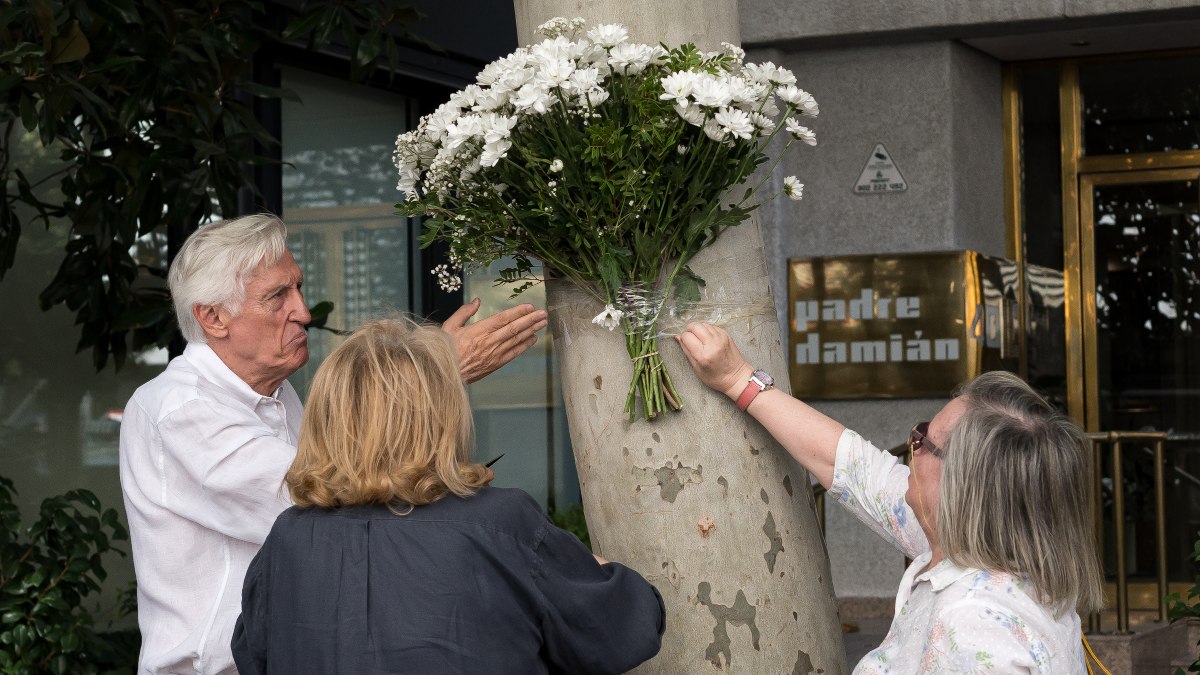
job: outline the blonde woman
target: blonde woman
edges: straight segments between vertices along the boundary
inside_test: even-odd
[[[315,376],[301,426],[299,448],[285,481],[295,506],[281,514],[248,571],[232,648],[241,675],[264,673],[622,673],[658,653],[666,615],[658,592],[633,570],[595,557],[572,535],[553,526],[532,498],[520,490],[489,487],[490,470],[467,461],[473,438],[471,415],[453,346],[444,331],[395,319],[364,324],[326,359]]]
[[[723,328],[695,323],[677,338],[696,373],[706,385],[728,396],[757,420],[847,509],[913,560],[901,580],[893,623],[883,643],[859,662],[855,674],[910,673],[1086,673],[1077,609],[1085,612],[1101,606],[1101,573],[1094,551],[1089,520],[1089,461],[1082,432],[1014,374],[988,372],[968,383],[931,421],[915,424],[908,440],[913,459],[907,467],[831,418],[771,386],[771,377],[750,367]]]

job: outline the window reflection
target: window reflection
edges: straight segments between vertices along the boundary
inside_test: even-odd
[[[1084,154],[1089,155],[1123,154],[1200,149],[1200,57],[1184,57],[1085,64],[1079,68],[1083,113]]]
[[[549,329],[540,333],[537,344],[505,367],[468,387],[475,416],[478,458],[486,462],[502,454],[503,458],[493,466],[496,485],[522,487],[546,507],[560,508],[580,501],[579,489],[560,386],[560,376]],[[512,262],[499,261],[491,267],[466,276],[464,288],[467,298],[480,297],[481,305],[478,316],[487,316],[519,303],[531,303],[538,307],[545,307],[544,286],[536,285],[515,298],[509,298],[515,285],[496,285],[498,271]]]
[[[303,104],[285,101],[282,107],[283,206],[289,229],[289,245],[305,276],[304,292],[310,305],[329,300],[335,304],[327,325],[348,330],[368,319],[398,312],[418,311],[411,281],[414,256],[410,221],[395,215],[396,179],[391,157],[396,135],[404,131],[412,99],[384,91],[355,85],[301,70],[285,67],[281,84],[299,94]],[[304,398],[315,370],[341,339],[328,331],[312,330],[309,337],[310,361],[290,379]]]
[[[1200,209],[1196,179],[1170,182],[1096,186],[1094,193],[1096,260],[1096,307],[1101,364],[1102,428],[1133,429],[1149,427],[1179,431],[1200,431],[1200,363],[1194,358],[1200,351],[1200,279],[1196,257],[1200,252]]]

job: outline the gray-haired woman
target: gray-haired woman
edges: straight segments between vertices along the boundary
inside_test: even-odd
[[[750,366],[723,328],[695,323],[677,338],[697,375],[708,386],[729,396],[763,425],[842,505],[913,560],[901,580],[893,622],[885,640],[856,666],[854,673],[1086,673],[1078,611],[1089,611],[1102,605],[1101,574],[1089,523],[1089,460],[1083,433],[1015,375],[1001,372],[986,373],[966,384],[930,422],[915,425],[908,440],[912,458],[910,467],[806,404],[770,387],[770,378]]]

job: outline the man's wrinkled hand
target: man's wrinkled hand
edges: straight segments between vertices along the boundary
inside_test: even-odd
[[[547,312],[536,308],[530,304],[518,305],[470,324],[466,323],[479,311],[480,301],[478,297],[462,307],[443,323],[442,328],[454,339],[460,360],[460,372],[465,382],[470,383],[481,379],[511,361],[532,346],[537,341],[537,333],[547,325]]]

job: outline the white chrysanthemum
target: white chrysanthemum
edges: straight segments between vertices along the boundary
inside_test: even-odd
[[[600,326],[606,328],[611,331],[620,325],[620,322],[625,313],[615,308],[612,304],[607,304],[605,308],[602,312],[592,319],[592,323]]]
[[[512,129],[516,126],[518,119],[514,116],[507,116],[495,113],[487,113],[482,120],[484,143],[491,143],[508,138],[511,134]]]
[[[574,70],[567,81],[562,87],[572,94],[580,94],[590,89],[599,87],[601,83],[599,71],[596,67],[588,67]]]
[[[740,62],[744,60],[746,52],[738,46],[728,42],[722,42],[720,45],[723,53],[731,57],[737,61]]]
[[[548,63],[561,60],[572,60],[579,46],[564,37],[550,38],[528,48],[531,61],[530,65],[539,68],[544,68]]]
[[[797,177],[793,175],[785,178],[783,190],[787,197],[793,200],[798,200],[802,199],[804,185],[798,181]]]
[[[795,84],[796,79],[792,72],[784,68],[779,67],[769,61],[758,64],[746,64],[743,70],[743,74],[748,78],[763,83],[770,83],[776,85],[784,85]]]
[[[525,85],[518,90],[510,100],[511,104],[519,111],[532,111],[539,114],[545,113],[556,100],[545,87],[540,86],[535,82]]]
[[[693,86],[697,79],[697,73],[690,71],[676,71],[660,80],[664,93],[659,96],[661,100],[675,101],[679,105],[684,107],[688,105]]]
[[[488,89],[480,93],[476,99],[476,103],[472,106],[471,110],[475,112],[485,112],[494,110],[507,105],[509,96],[508,92],[497,89]]]
[[[814,97],[804,90],[798,90],[799,94],[794,101],[788,101],[796,107],[797,111],[804,115],[815,117],[819,115],[819,107]]]
[[[735,138],[750,139],[756,128],[751,121],[749,114],[739,109],[726,107],[719,110],[714,116],[714,121],[718,123],[724,131]]]
[[[703,129],[705,134],[714,141],[721,141],[725,140],[726,132],[724,128],[714,119],[709,119],[704,124]]]
[[[575,70],[575,65],[574,61],[568,58],[560,58],[556,59],[552,59],[542,63],[535,77],[535,80],[548,88],[557,86],[561,86],[568,81],[570,77]]]
[[[697,104],[709,107],[716,108],[727,106],[732,100],[732,94],[726,81],[722,78],[707,74],[701,74],[693,85],[692,98]]]
[[[689,149],[688,146],[680,144],[682,145],[677,145],[676,150],[679,155],[683,155],[687,153]]]
[[[591,41],[604,47],[611,48],[626,41],[629,36],[628,30],[623,26],[619,24],[603,24],[595,27],[587,32],[587,36]]]
[[[597,87],[589,90],[582,95],[579,102],[581,107],[588,108],[594,108],[599,106],[607,100],[610,96],[609,92],[605,89]]]
[[[461,116],[447,127],[444,146],[452,150],[456,149],[470,139],[481,136],[483,132],[483,125],[480,116],[476,114],[468,114]]]
[[[501,158],[505,157],[512,144],[511,141],[506,138],[485,144],[483,151],[480,155],[479,160],[480,165],[486,167],[493,167],[498,163]]]
[[[449,99],[449,103],[453,106],[462,110],[468,110],[476,103],[477,97],[484,90],[476,84],[471,84],[463,89],[452,94]]]
[[[548,168],[549,172],[556,173],[562,171],[564,167],[564,163],[561,159],[555,158],[550,164]]]
[[[452,105],[448,103],[443,103],[432,113],[425,118],[425,129],[428,136],[431,140],[438,141],[446,132],[447,127],[457,119],[459,115],[459,111]]]
[[[774,123],[771,118],[763,114],[755,112],[751,112],[749,116],[751,121],[759,130],[760,134],[766,134],[774,129]]]
[[[793,106],[798,105],[800,101],[808,95],[804,90],[800,89],[794,85],[787,85],[776,88],[775,93],[780,99]]]
[[[631,43],[626,42],[613,47],[609,53],[608,62],[615,72],[625,72],[629,74],[635,74],[640,72],[656,57],[657,53],[654,49],[645,44]]]
[[[757,104],[761,95],[761,85],[741,77],[735,76],[728,78],[727,82],[733,102],[740,104]]]
[[[509,94],[532,80],[536,74],[534,68],[520,68],[507,71],[500,75],[496,82],[491,86],[491,91],[505,94]]]
[[[795,118],[788,118],[786,122],[786,130],[797,140],[799,140],[811,146],[815,146],[817,143],[816,137],[814,132],[806,127],[799,124]]]
[[[694,126],[703,126],[706,120],[705,112],[694,106],[684,107],[678,103],[673,108],[683,119]]]

